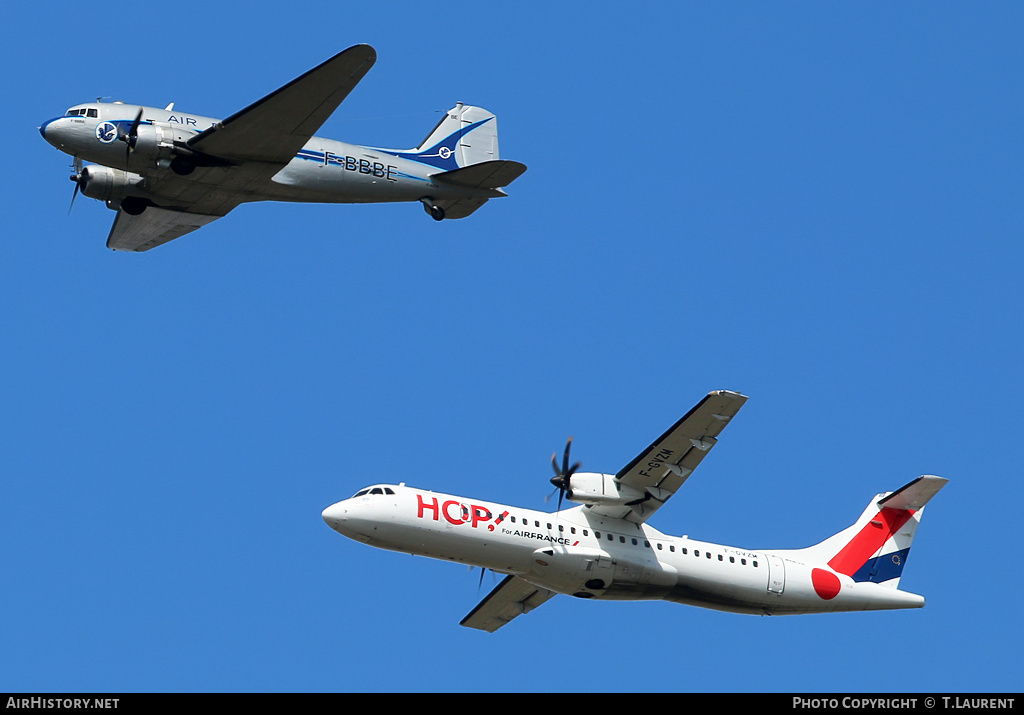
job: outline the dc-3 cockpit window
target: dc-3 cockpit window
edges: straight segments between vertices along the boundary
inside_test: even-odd
[[[98,118],[98,110],[94,108],[72,108],[67,111],[65,116],[86,116],[90,118]]]

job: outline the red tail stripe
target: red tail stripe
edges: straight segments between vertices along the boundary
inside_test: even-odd
[[[836,572],[851,576],[879,550],[887,540],[911,518],[914,512],[910,510],[901,510],[890,508],[882,508],[839,553],[827,563]]]

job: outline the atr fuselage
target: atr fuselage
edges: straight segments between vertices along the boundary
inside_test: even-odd
[[[602,517],[581,506],[552,514],[395,485],[379,485],[368,493],[336,503],[324,510],[323,517],[329,526],[345,536],[379,548],[470,564],[517,576],[545,589],[578,597],[617,600],[664,600],[733,612],[774,615],[922,607],[923,597],[872,583],[859,583],[839,573],[828,577],[835,588],[822,589],[819,572],[829,566],[801,562],[792,551],[755,551],[666,535],[647,525]]]

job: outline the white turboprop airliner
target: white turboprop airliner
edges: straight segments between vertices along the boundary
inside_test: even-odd
[[[485,109],[457,103],[417,148],[400,150],[355,145],[314,136],[321,126],[375,63],[377,54],[369,45],[357,45],[340,53],[230,117],[220,120],[175,110],[172,103],[163,108],[100,102],[73,105],[63,116],[44,122],[39,131],[46,141],[74,157],[76,192],[103,201],[118,213],[107,240],[109,249],[143,252],[191,232],[223,216],[244,202],[265,201],[337,203],[420,202],[434,220],[465,218],[491,199],[506,196],[502,189],[527,170],[524,164],[500,159],[496,116]],[[82,160],[96,162],[83,167]]]
[[[333,530],[358,541],[385,549],[469,564],[506,574],[506,578],[460,623],[465,626],[492,632],[558,594],[610,600],[664,600],[732,612],[769,615],[912,608],[924,607],[924,597],[897,588],[925,504],[948,482],[938,476],[922,476],[894,492],[876,494],[855,524],[814,546],[795,550],[753,550],[666,535],[647,525],[647,519],[678,490],[716,442],[719,434],[748,399],[737,392],[717,391],[707,395],[679,421],[615,475],[579,472],[579,463],[569,466],[569,443],[560,467],[553,455],[556,476],[550,481],[560,490],[559,511],[549,513],[397,485],[374,485],[326,508],[321,516]],[[582,506],[560,510],[562,496]]]

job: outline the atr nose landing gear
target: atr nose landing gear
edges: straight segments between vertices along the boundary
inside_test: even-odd
[[[436,221],[442,221],[445,217],[445,213],[444,209],[436,205],[430,197],[424,197],[419,200],[423,203],[426,212]]]

